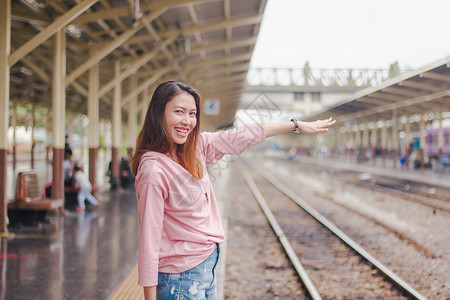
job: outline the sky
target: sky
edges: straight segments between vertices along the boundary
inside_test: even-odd
[[[450,56],[450,0],[268,0],[250,65],[254,67],[279,67],[302,68],[307,60],[312,68],[389,68],[390,64],[398,62],[401,69],[416,69],[444,58]]]

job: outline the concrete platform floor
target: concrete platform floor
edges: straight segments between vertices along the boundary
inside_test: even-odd
[[[8,236],[1,238],[0,261],[0,274],[1,278],[0,299],[56,299],[107,299],[130,271],[136,265],[139,236],[139,231],[137,219],[137,206],[134,188],[120,193],[102,193],[98,195],[101,204],[97,211],[87,209],[86,212],[66,211],[65,215],[49,215],[50,224],[43,224],[40,228],[16,228],[11,230]]]

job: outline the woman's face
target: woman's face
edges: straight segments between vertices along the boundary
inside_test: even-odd
[[[197,119],[196,117],[197,111],[195,101],[193,96],[186,92],[182,92],[174,97],[173,99],[166,104],[164,115],[165,120],[168,132],[173,142],[177,144],[184,144],[186,141],[189,135],[195,127],[197,123]]]

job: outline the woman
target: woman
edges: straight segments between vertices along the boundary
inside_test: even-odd
[[[293,120],[286,122],[270,124],[254,124],[214,133],[200,133],[200,123],[201,107],[199,94],[192,88],[180,82],[169,81],[158,86],[152,97],[142,129],[138,136],[135,152],[130,162],[133,173],[136,177],[136,191],[137,195],[140,231],[140,243],[138,265],[138,284],[144,287],[145,299],[181,299],[217,299],[215,271],[219,255],[219,244],[223,242],[224,235],[217,203],[206,168],[206,164],[213,164],[226,154],[238,154],[247,149],[264,141],[267,137],[296,130],[308,133],[326,132],[328,127],[335,123],[331,119],[313,122],[300,122]]]

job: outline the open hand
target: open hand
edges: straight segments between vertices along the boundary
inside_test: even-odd
[[[298,122],[299,124],[299,130],[304,133],[310,134],[323,133],[328,132],[328,128],[334,124],[335,124],[336,120],[333,120],[330,116],[330,118],[323,120],[319,120],[311,122]]]

